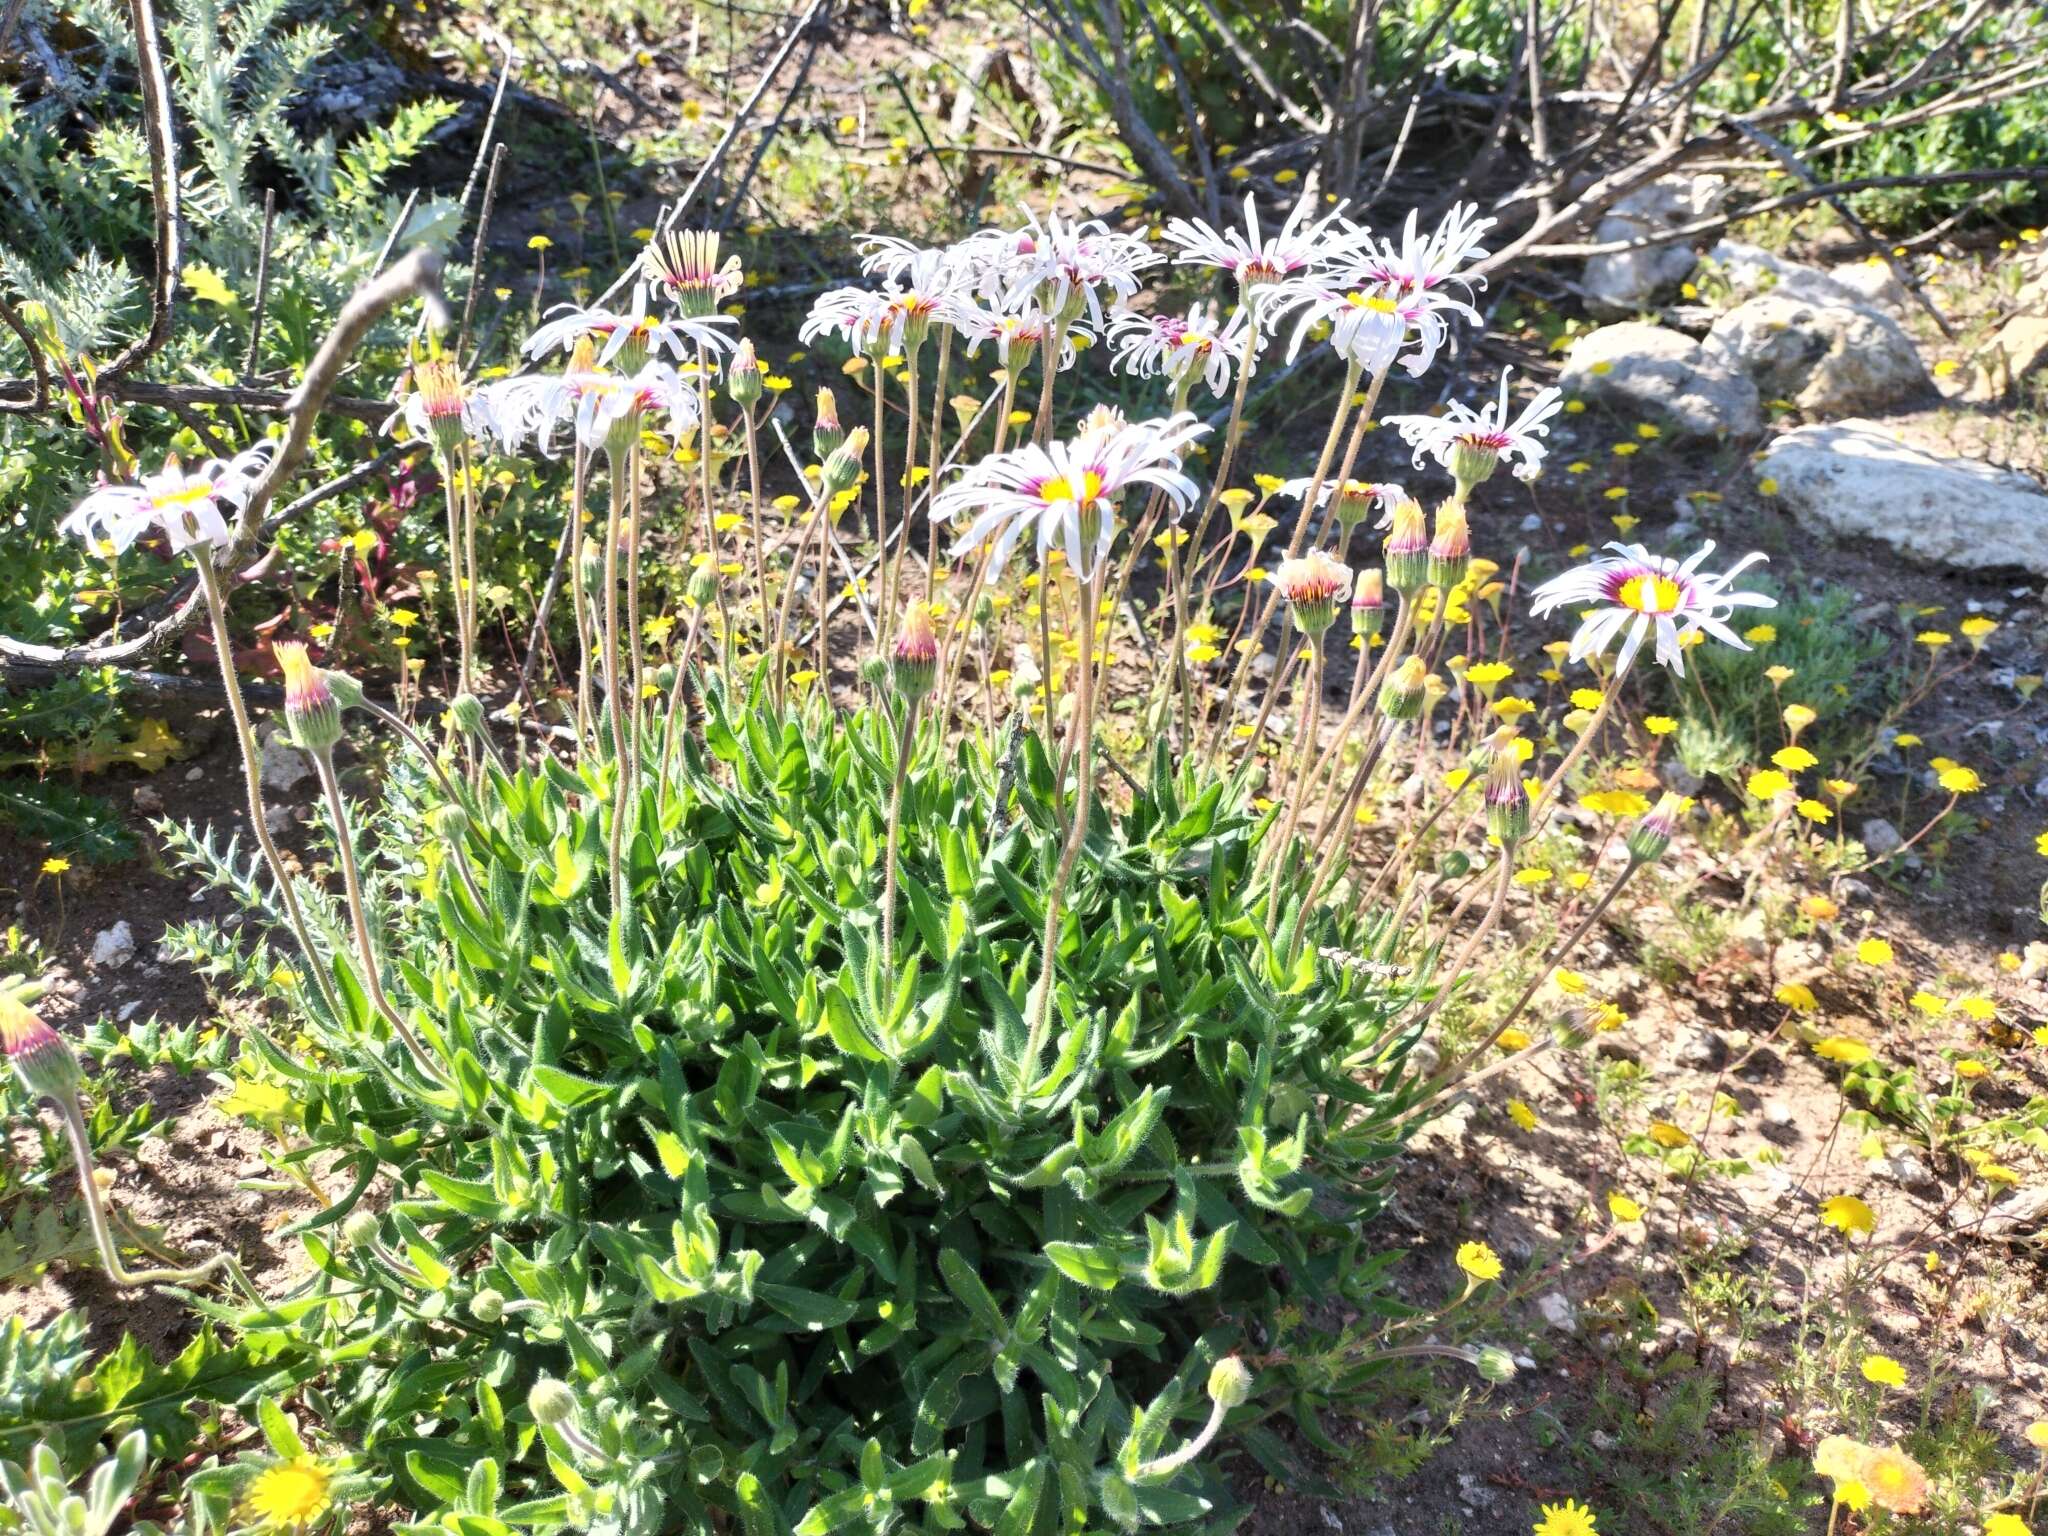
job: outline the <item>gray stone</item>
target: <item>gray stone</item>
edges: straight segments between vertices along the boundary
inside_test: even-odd
[[[164,805],[160,792],[152,785],[145,783],[136,787],[132,796],[132,803],[136,811],[145,814],[155,814],[163,811]]]
[[[1719,1033],[1710,1029],[1700,1029],[1690,1034],[1681,1044],[1675,1056],[1678,1065],[1701,1071],[1717,1071],[1729,1060],[1729,1046]]]
[[[1887,1158],[1880,1166],[1885,1176],[1909,1191],[1923,1191],[1938,1187],[1938,1180],[1926,1162],[1910,1151],[1901,1151]]]
[[[1774,481],[1778,501],[1795,519],[1841,537],[1873,538],[1912,558],[1968,569],[2024,568],[2035,575],[2048,575],[2048,495],[2027,476],[1970,459],[1939,456],[1909,445],[1871,421],[1854,419],[1799,428],[1778,437],[1754,466],[1757,477]]]
[[[1826,274],[1829,283],[1854,295],[1866,306],[1880,311],[1895,321],[1903,323],[1917,306],[1911,296],[1890,265],[1880,257],[1867,260],[1840,264],[1829,268]]]
[[[98,968],[114,970],[123,968],[133,959],[136,948],[136,938],[128,921],[121,920],[95,935],[91,956],[91,964]]]
[[[1748,300],[1713,322],[1704,349],[1730,368],[1746,373],[1765,399],[1788,399],[1808,414],[1830,416],[1892,406],[1922,393],[1930,382],[1914,342],[1894,321],[1871,307],[1825,302],[1773,292]]]
[[[1597,314],[1614,317],[1633,314],[1675,291],[1694,271],[1698,258],[1690,242],[1681,239],[1588,258],[1582,280],[1589,307]],[[1725,185],[1718,176],[1666,177],[1614,203],[1595,228],[1594,240],[1601,243],[1642,239],[1663,235],[1715,210],[1725,192]]]
[[[1885,857],[1895,852],[1905,842],[1902,833],[1890,822],[1883,818],[1869,818],[1863,822],[1859,836],[1867,852],[1874,857]]]
[[[1666,424],[1674,440],[1749,436],[1761,430],[1760,396],[1750,378],[1683,334],[1654,325],[1627,322],[1598,328],[1576,341],[1559,382],[1566,393]]]
[[[1912,301],[1884,261],[1847,263],[1823,270],[1743,242],[1723,239],[1708,252],[1707,258],[1741,298],[1770,293],[1828,304],[1871,306],[1895,320],[1904,320]]]
[[[1575,1331],[1577,1326],[1576,1308],[1561,1292],[1551,1292],[1537,1299],[1535,1303],[1537,1312],[1545,1324],[1556,1331],[1568,1333]]]
[[[315,772],[310,757],[293,744],[281,729],[274,729],[261,738],[261,778],[264,789],[282,793],[290,791]]]

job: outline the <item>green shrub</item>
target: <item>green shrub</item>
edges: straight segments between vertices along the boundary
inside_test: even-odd
[[[242,1327],[309,1342],[336,1367],[320,1398],[333,1426],[383,1463],[416,1509],[460,1498],[469,1465],[490,1458],[525,1505],[502,1522],[640,1531],[884,1529],[883,1496],[914,1526],[1033,1529],[1035,1507],[1179,1524],[1229,1503],[1214,1469],[1141,1474],[1209,1412],[1202,1385],[1218,1359],[1242,1351],[1258,1379],[1244,1422],[1291,1396],[1305,1410],[1353,1391],[1376,1366],[1338,1325],[1301,1316],[1315,1302],[1383,1321],[1382,1265],[1362,1239],[1403,1104],[1401,1015],[1416,991],[1307,953],[1284,964],[1245,899],[1255,829],[1216,781],[1159,760],[1129,809],[1099,816],[1064,918],[1054,1051],[1027,1061],[1024,1017],[1054,826],[1053,774],[1033,734],[1005,760],[925,741],[904,790],[899,965],[881,968],[873,909],[895,728],[881,717],[777,716],[762,697],[735,712],[715,689],[662,790],[650,750],[629,874],[633,923],[608,925],[597,770],[496,771],[457,816],[419,779],[379,819],[374,919],[395,963],[394,1004],[454,1069],[447,1089],[422,1081],[395,1047],[368,1058],[348,1043],[380,1028],[350,977],[343,1021],[317,1020],[313,1059],[256,1036],[263,1071],[290,1086],[310,1155],[335,1153],[355,1187],[305,1234],[321,1276],[308,1294]],[[537,1381],[567,1381],[575,1412],[541,1447],[523,1405]],[[221,938],[189,931],[194,957],[220,959]],[[562,1489],[543,1491],[543,1454]]]

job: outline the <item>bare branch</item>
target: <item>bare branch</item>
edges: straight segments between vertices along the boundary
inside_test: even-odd
[[[169,337],[178,276],[182,268],[181,192],[175,129],[171,115],[170,94],[151,0],[128,0],[142,90],[144,127],[149,153],[152,203],[155,222],[155,263],[149,330],[99,371],[101,381],[117,380],[140,365],[164,345]]]
[[[10,400],[0,392],[0,412],[21,413],[35,413],[47,408],[50,401],[49,377],[44,357],[33,335],[16,310],[0,296],[0,322],[16,335],[25,349],[34,375],[32,396],[24,401]]]

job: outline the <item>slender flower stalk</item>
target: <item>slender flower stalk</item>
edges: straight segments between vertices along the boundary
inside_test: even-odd
[[[911,606],[898,627],[890,663],[891,686],[902,706],[887,826],[882,903],[882,962],[887,974],[894,976],[894,923],[902,801],[919,713],[936,684],[940,661],[939,647],[926,602]]]
[[[128,1290],[157,1284],[192,1285],[227,1267],[248,1287],[232,1254],[224,1249],[192,1267],[130,1270],[121,1259],[95,1167],[90,1135],[79,1097],[84,1075],[68,1043],[11,992],[0,989],[0,1049],[30,1098],[47,1097],[56,1105],[66,1130],[88,1223],[102,1267],[115,1287]]]

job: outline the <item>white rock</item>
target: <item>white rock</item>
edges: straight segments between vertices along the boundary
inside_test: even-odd
[[[121,969],[133,959],[136,947],[136,939],[130,924],[123,919],[95,935],[90,962],[96,967],[106,969]]]
[[[1911,295],[1888,263],[1879,258],[1837,265],[1828,269],[1826,276],[1830,283],[1855,295],[1865,305],[1880,311],[1895,321],[1903,322],[1916,307]]]
[[[1914,343],[1895,322],[1874,309],[1859,305],[1827,303],[1773,292],[1752,298],[1719,318],[1710,329],[1704,348],[1728,367],[1746,373],[1766,399],[1790,399],[1808,414],[1833,416],[1891,406],[1924,392],[1930,381]]]
[[[291,742],[281,729],[274,729],[262,738],[261,775],[263,785],[266,789],[282,793],[290,790],[314,773],[311,759]]]
[[[2028,477],[1972,459],[1943,457],[1912,447],[1868,420],[1850,420],[1795,429],[1777,438],[1754,468],[1759,477],[1775,480],[1778,500],[1794,517],[1839,536],[1874,538],[1913,558],[1970,569],[2020,566],[2037,575],[2048,575],[2048,495]]]
[[[1896,851],[1904,842],[1903,834],[1890,822],[1882,818],[1870,818],[1863,822],[1859,836],[1867,852],[1874,857],[1885,857]]]
[[[1573,1332],[1577,1326],[1576,1310],[1569,1299],[1559,1292],[1551,1292],[1537,1299],[1535,1304],[1537,1312],[1548,1327],[1561,1332]]]
[[[1586,297],[1593,312],[1615,317],[1635,313],[1677,288],[1696,268],[1698,257],[1688,240],[1677,241],[1588,258],[1582,279]],[[1662,179],[1620,200],[1603,217],[1595,229],[1594,240],[1603,243],[1659,236],[1714,211],[1726,188],[1719,176],[1688,176]]]
[[[1667,424],[1676,439],[1753,435],[1762,427],[1758,392],[1749,378],[1683,334],[1654,325],[1627,322],[1598,328],[1575,342],[1559,382],[1567,393]]]

